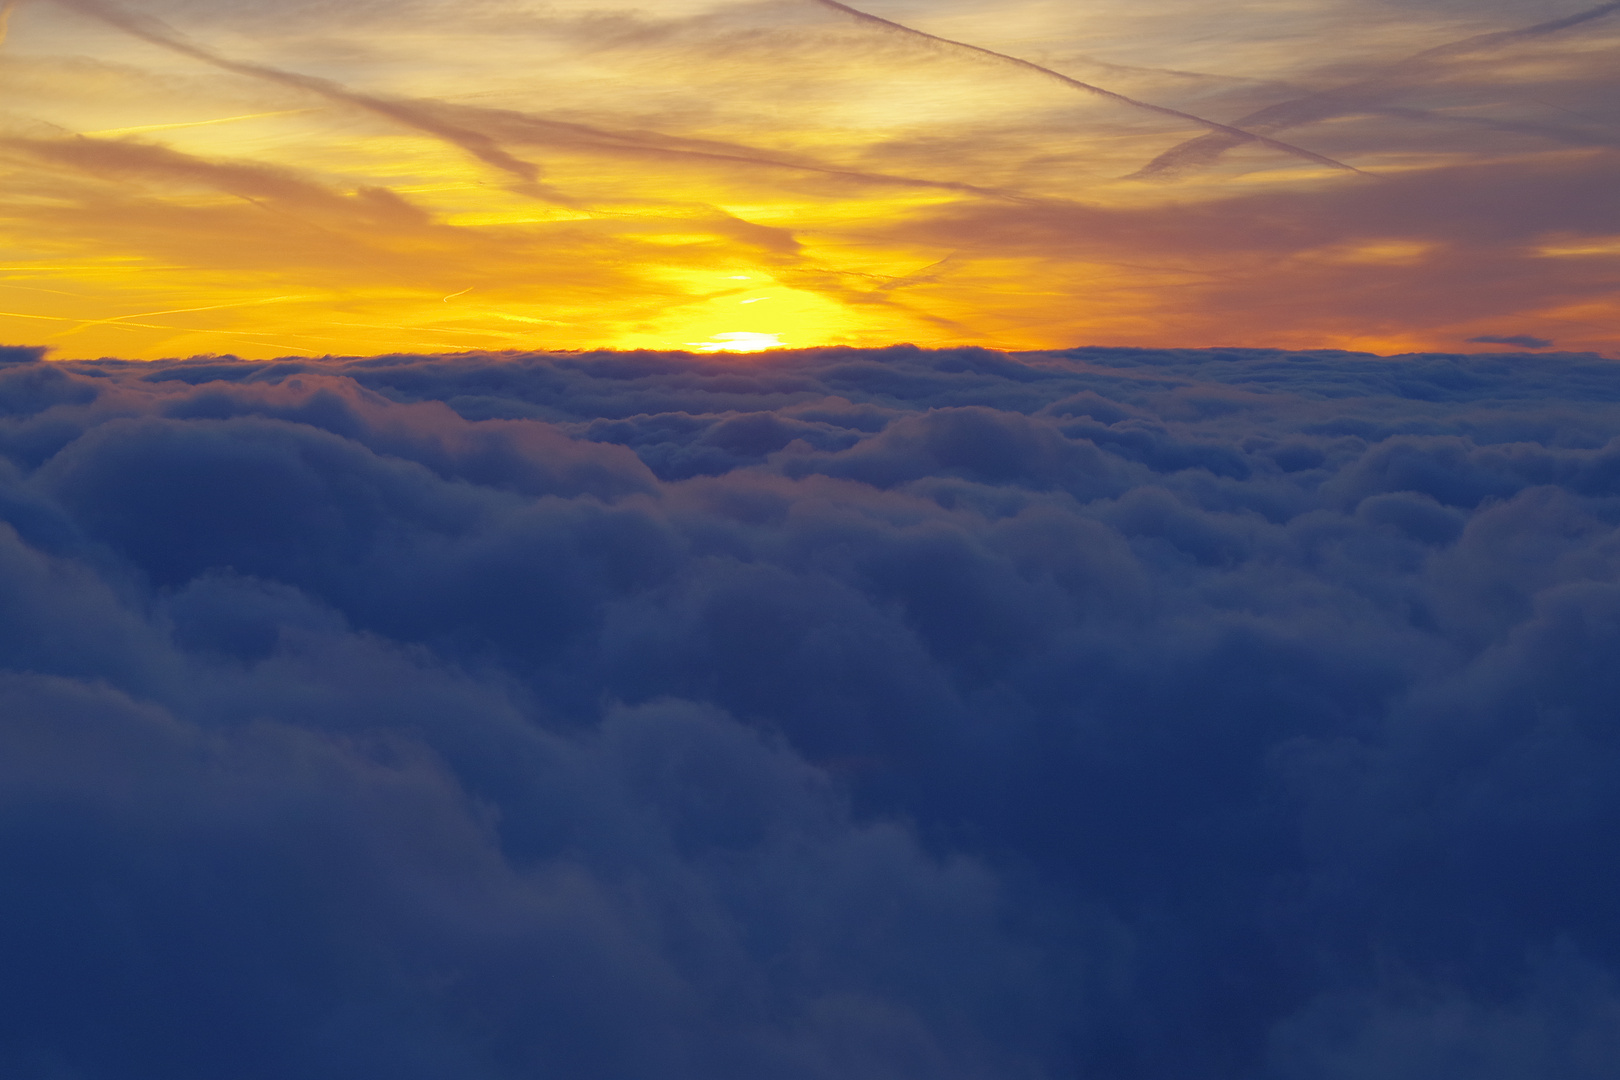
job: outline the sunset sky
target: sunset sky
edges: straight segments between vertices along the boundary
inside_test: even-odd
[[[1616,1080],[1620,1069],[1620,0],[0,0],[0,1080]]]
[[[1032,350],[1087,345],[1218,345],[1471,352],[1524,343],[1613,355],[1620,349],[1620,3],[1543,0],[879,0],[853,7],[824,0],[605,2],[594,0],[131,0],[28,0],[10,4],[0,63],[0,342],[53,346],[54,358],[363,354],[521,348],[717,349],[906,342]]]

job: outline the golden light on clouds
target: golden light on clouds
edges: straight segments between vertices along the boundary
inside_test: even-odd
[[[1607,352],[1620,344],[1618,188],[1620,6],[1497,0],[1463,8],[1443,0],[1248,2],[895,0],[852,6],[821,0],[666,2],[645,8],[580,0],[385,0],[375,3],[30,0],[11,11],[0,64],[0,340],[54,344],[62,357],[616,347],[719,350],[905,342],[1039,348],[1089,344],[1464,348],[1475,335],[1531,335]]]

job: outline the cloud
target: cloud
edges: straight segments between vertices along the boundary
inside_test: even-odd
[[[1531,349],[1547,348],[1554,344],[1552,340],[1526,335],[1503,336],[1483,335],[1467,339],[1471,342],[1515,345]]]
[[[0,1059],[9,1075],[803,1078],[1318,1077],[1609,1076],[1620,948],[1611,916],[1620,767],[1613,726],[1620,367],[1589,353],[1375,356],[1337,351],[1080,349],[1029,354],[902,347],[783,351],[752,359],[643,351],[13,364],[0,371],[0,845],[10,868],[0,901],[8,957]]]

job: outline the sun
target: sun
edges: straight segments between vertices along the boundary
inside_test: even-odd
[[[755,332],[724,332],[713,334],[709,342],[691,342],[685,343],[701,353],[711,353],[726,352],[749,353],[785,347],[778,334]]]

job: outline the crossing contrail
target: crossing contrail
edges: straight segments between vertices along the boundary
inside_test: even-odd
[[[811,0],[815,3],[885,29],[980,54],[1039,74],[1075,89],[1140,109],[1194,123],[1223,135],[1245,141],[1252,141],[1287,154],[1338,169],[1366,175],[1363,170],[1310,150],[1179,110],[1139,100],[1071,77],[1031,61],[976,45],[931,34],[872,14],[833,0]]]

